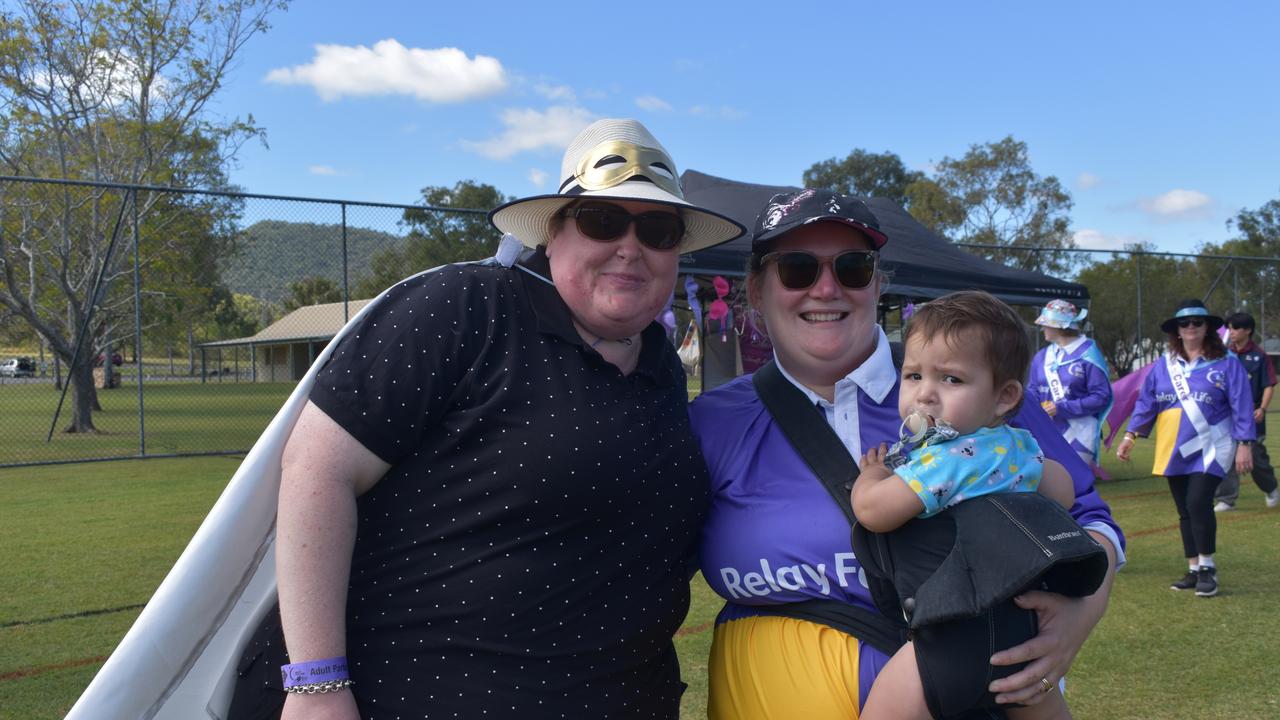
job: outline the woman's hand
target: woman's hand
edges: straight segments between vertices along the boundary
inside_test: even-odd
[[[312,694],[312,695],[291,693],[286,698],[280,720],[361,720],[352,693],[348,688],[337,692]]]
[[[1039,630],[1036,636],[1019,645],[996,653],[990,660],[993,665],[1010,665],[1027,662],[1027,666],[1012,675],[992,682],[989,687],[998,703],[1036,704],[1046,696],[1045,683],[1055,688],[1067,672],[1092,630],[1104,615],[1109,598],[1117,557],[1111,542],[1099,533],[1089,531],[1108,554],[1108,572],[1102,584],[1094,594],[1083,598],[1072,598],[1048,592],[1032,591],[1016,597],[1014,602],[1021,608],[1033,610],[1037,613]]]
[[[1057,410],[1056,403],[1051,400],[1042,401],[1041,406],[1049,417],[1055,417]]]
[[[1247,444],[1238,443],[1236,448],[1235,459],[1235,467],[1238,474],[1243,474],[1250,473],[1253,468],[1252,446]]]
[[[1130,462],[1130,452],[1135,443],[1131,437],[1125,436],[1117,447],[1116,454],[1117,458],[1124,462]]]

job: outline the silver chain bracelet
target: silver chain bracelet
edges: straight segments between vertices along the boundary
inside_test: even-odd
[[[285,692],[297,694],[321,694],[335,692],[354,685],[354,681],[348,678],[347,679],[337,680],[315,683],[295,685],[284,688]]]

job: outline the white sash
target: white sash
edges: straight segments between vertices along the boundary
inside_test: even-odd
[[[1062,351],[1055,345],[1051,345],[1046,348],[1044,363],[1044,370],[1052,398],[1055,404],[1060,403],[1064,400],[1066,395],[1064,386],[1061,382],[1058,371],[1060,363],[1053,357],[1058,353]]]
[[[1064,438],[1069,442],[1073,441],[1093,452],[1098,440],[1098,418],[1086,415],[1067,419],[1067,427],[1063,433]],[[1060,404],[1066,399],[1066,390],[1060,378],[1059,368],[1063,365],[1053,357],[1059,353],[1065,355],[1065,351],[1054,344],[1045,348],[1044,365],[1044,373],[1055,405]]]
[[[1178,448],[1180,454],[1185,458],[1197,452],[1203,452],[1204,464],[1204,471],[1208,471],[1217,458],[1218,441],[1226,436],[1230,418],[1215,426],[1209,425],[1198,404],[1191,396],[1188,382],[1179,364],[1171,354],[1166,354],[1166,366],[1177,397],[1182,408],[1184,416],[1190,421],[1196,434]]]

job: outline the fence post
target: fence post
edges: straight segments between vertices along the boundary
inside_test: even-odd
[[[134,266],[135,338],[135,356],[138,411],[139,456],[146,457],[145,436],[145,417],[143,383],[142,326],[141,313],[140,268],[140,253],[139,246],[140,240],[139,217],[137,201],[137,190],[131,192],[132,199]],[[110,362],[110,358],[104,358],[104,365]]]
[[[347,205],[344,201],[341,205],[342,262],[343,307],[344,313],[344,325],[349,319],[349,283],[347,221]]]
[[[1143,335],[1143,311],[1142,288],[1143,283],[1142,276],[1142,261],[1143,253],[1140,251],[1135,251],[1137,302],[1137,332],[1135,337],[1138,348],[1139,362],[1145,361],[1145,345]]]

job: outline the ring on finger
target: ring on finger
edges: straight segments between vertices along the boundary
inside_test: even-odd
[[[1042,686],[1041,693],[1049,693],[1053,689],[1053,685],[1046,677],[1042,677],[1040,681]]]

